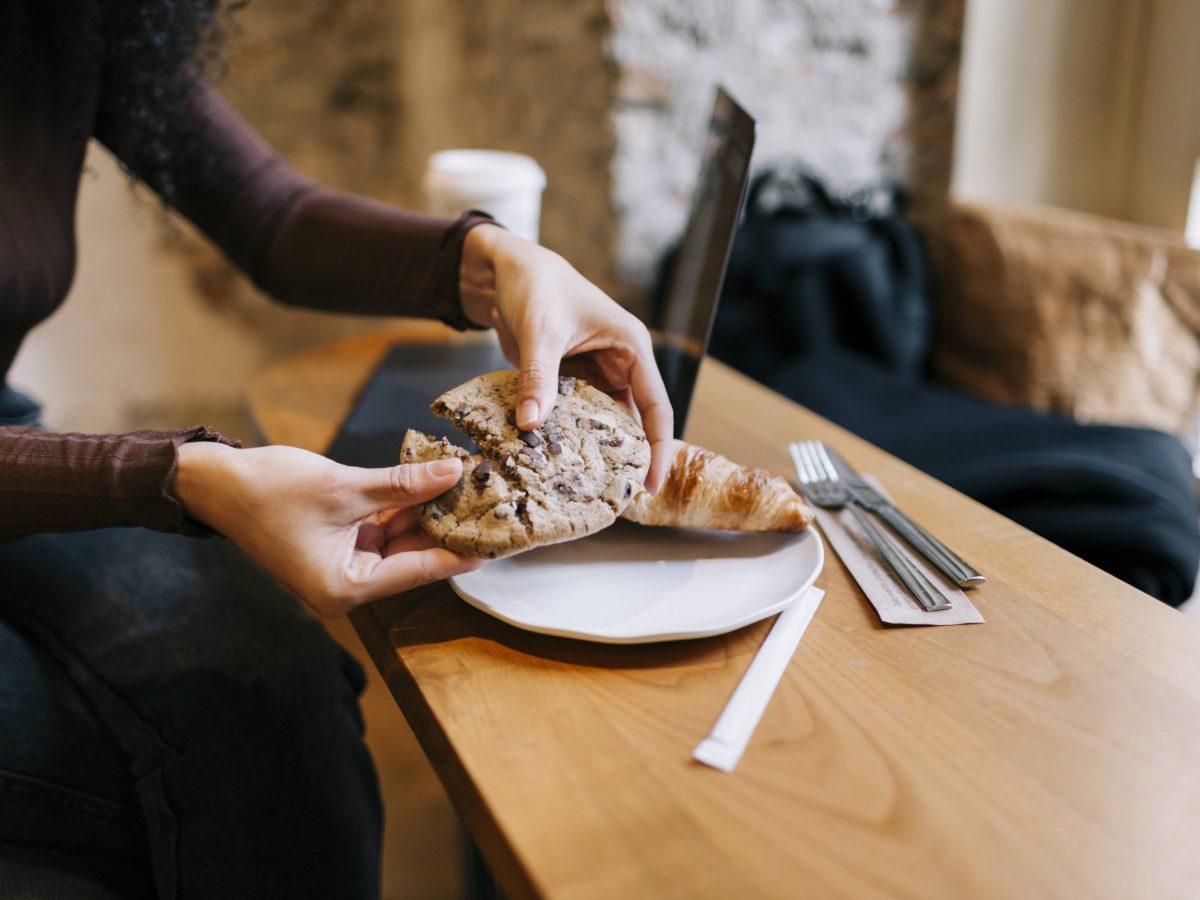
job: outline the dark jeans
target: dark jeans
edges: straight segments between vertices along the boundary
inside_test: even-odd
[[[132,528],[37,536],[0,544],[0,896],[76,897],[353,898],[378,896],[381,810],[374,770],[364,744],[357,698],[364,684],[361,670],[285,592],[227,541],[195,540]]]

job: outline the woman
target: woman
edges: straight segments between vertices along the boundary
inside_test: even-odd
[[[378,891],[379,801],[356,706],[363,675],[288,594],[327,616],[479,565],[431,543],[414,524],[411,507],[448,489],[461,475],[458,461],[370,470],[345,467],[292,447],[243,448],[202,426],[122,435],[58,435],[36,427],[37,407],[6,387],[0,404],[0,605],[0,870],[12,883],[75,875],[118,896],[374,896]],[[63,301],[74,269],[74,204],[87,141],[93,135],[230,255],[264,291],[285,302],[332,311],[429,316],[461,327],[493,327],[522,374],[517,421],[530,429],[552,409],[559,361],[637,406],[655,450],[647,487],[656,490],[668,461],[671,413],[644,327],[556,256],[471,213],[454,222],[424,217],[323,188],[300,177],[241,122],[198,73],[219,42],[222,18],[216,0],[8,0],[0,14],[0,373],[6,372],[26,332]],[[228,541],[189,539],[217,533]]]

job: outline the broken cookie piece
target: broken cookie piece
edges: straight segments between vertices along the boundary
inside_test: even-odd
[[[650,463],[650,447],[641,426],[611,397],[576,378],[560,378],[557,405],[543,425],[529,432],[515,427],[517,372],[501,371],[481,376],[439,397],[430,408],[469,435],[481,449],[483,457],[472,457],[460,447],[411,430],[405,437],[402,461],[424,461],[453,455],[464,459],[464,477],[456,487],[422,507],[421,519],[424,529],[446,547],[471,556],[495,559],[538,546],[581,537],[609,526],[628,505],[636,487],[643,483]]]
[[[515,512],[525,501],[525,492],[498,474],[490,460],[476,456],[444,439],[438,439],[410,429],[406,434],[401,448],[401,462],[421,463],[454,456],[463,460],[463,477],[453,488],[421,507],[421,521],[423,529],[444,546],[466,555],[483,558],[499,558],[533,546],[528,529]]]

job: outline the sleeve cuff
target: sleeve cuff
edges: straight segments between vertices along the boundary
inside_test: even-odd
[[[457,330],[489,330],[490,326],[473,323],[463,314],[459,287],[463,249],[466,236],[472,228],[482,224],[500,225],[489,213],[477,210],[469,210],[461,215],[443,235],[441,245],[441,261],[433,295],[443,299],[442,308],[435,311],[435,317]]]
[[[241,449],[241,441],[230,439],[203,425],[198,425],[170,433],[170,457],[168,467],[160,482],[158,494],[164,501],[161,516],[143,520],[142,524],[155,530],[178,533],[191,537],[211,537],[220,533],[205,524],[188,516],[183,506],[174,495],[173,488],[178,465],[178,448],[184,444],[194,441],[210,441]]]

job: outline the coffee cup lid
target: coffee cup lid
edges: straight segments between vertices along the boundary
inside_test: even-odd
[[[542,191],[546,184],[546,174],[532,157],[522,154],[502,151],[471,149],[456,149],[436,152],[429,157],[424,182],[426,191],[480,195],[501,194],[517,191]]]

